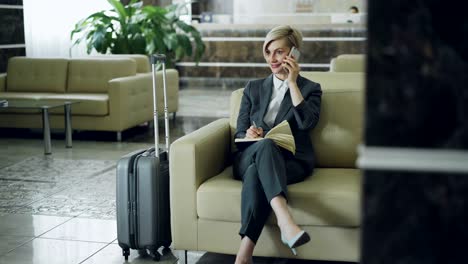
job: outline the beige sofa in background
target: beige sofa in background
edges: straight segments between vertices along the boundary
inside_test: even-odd
[[[332,59],[330,65],[330,71],[335,72],[365,72],[365,55],[363,54],[344,54],[340,55],[336,56],[338,57]]]
[[[151,72],[151,68],[150,63],[148,56],[140,54],[106,54],[104,55],[97,55],[94,57],[99,58],[128,58],[134,60],[136,64],[136,74],[142,74],[146,73]]]
[[[301,72],[303,76],[321,84],[323,91],[320,120],[317,126],[311,134],[316,153],[317,167],[312,175],[303,182],[289,185],[290,207],[293,216],[299,225],[311,235],[311,242],[299,248],[297,258],[319,260],[358,261],[360,249],[361,201],[361,171],[356,168],[357,148],[362,139],[364,73],[306,72]],[[195,250],[234,254],[238,251],[240,240],[238,233],[240,226],[241,189],[242,183],[233,179],[230,157],[234,147],[232,142],[243,89],[232,92],[230,119],[220,119],[175,141],[171,146],[170,156],[171,190],[171,220],[174,249]],[[289,248],[281,243],[279,230],[273,213],[259,239],[254,255],[294,258]]]
[[[108,131],[117,132],[117,140],[121,140],[122,131],[146,122],[153,120],[152,74],[148,70],[149,64],[140,59],[140,63],[130,57],[118,56],[111,56],[107,57],[92,57],[72,59],[52,58],[38,58],[16,57],[10,58],[7,68],[7,74],[0,74],[0,99],[18,99],[54,101],[80,101],[72,106],[72,129],[77,130]],[[40,113],[36,111],[28,111],[12,109],[0,109],[0,127],[19,128],[42,128]],[[170,69],[167,73],[168,101],[168,112],[175,114],[178,109],[179,75],[177,71]],[[63,129],[64,125],[63,109],[51,109],[50,122],[51,128]],[[161,72],[157,72],[158,101],[158,111],[163,114],[164,109]],[[140,67],[142,72],[136,72]]]

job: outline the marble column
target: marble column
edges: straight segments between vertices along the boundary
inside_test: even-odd
[[[368,1],[368,40],[365,143],[357,164],[364,169],[361,263],[368,264],[403,263],[407,264],[468,263],[468,181],[468,48],[468,21],[465,17],[468,4],[460,2],[395,0],[391,1]]]
[[[0,0],[0,73],[6,72],[7,64],[9,58],[15,56],[25,56],[25,49],[24,22],[22,4],[22,0]]]

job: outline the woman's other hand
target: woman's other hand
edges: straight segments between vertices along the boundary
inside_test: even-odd
[[[263,129],[261,127],[257,127],[251,126],[246,132],[246,138],[254,138],[263,137]]]

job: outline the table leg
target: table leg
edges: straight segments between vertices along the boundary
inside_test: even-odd
[[[52,154],[51,149],[51,136],[49,119],[49,115],[48,108],[44,107],[43,109],[42,107],[42,120],[43,126],[44,146],[44,154],[49,155],[47,154]]]
[[[65,125],[66,143],[66,148],[72,148],[72,137],[71,118],[71,104],[67,103],[64,107],[65,117]]]

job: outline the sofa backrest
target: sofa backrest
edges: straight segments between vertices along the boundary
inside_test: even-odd
[[[330,71],[335,72],[364,72],[365,70],[365,55],[363,54],[342,54],[331,60]]]
[[[70,59],[68,70],[67,92],[84,93],[107,93],[109,80],[120,77],[131,76],[136,74],[136,63],[134,60],[127,58],[85,58],[83,59]]]
[[[6,91],[6,73],[0,73],[0,92],[2,92]]]
[[[351,168],[356,166],[357,152],[357,147],[363,141],[364,89],[364,84],[365,74],[362,72],[351,73],[341,72],[302,72],[302,76],[320,84],[323,92],[322,97],[320,118],[316,127],[312,130],[311,137],[316,152],[317,166],[322,167],[334,167]]]
[[[151,71],[150,63],[149,58],[147,55],[139,54],[107,54],[103,55],[100,55],[95,57],[102,58],[128,58],[133,59],[136,63],[136,72],[139,73],[147,73]]]
[[[60,58],[38,58],[16,57],[9,58],[7,69],[7,79],[6,90],[9,92],[65,92],[66,87],[68,63],[68,59]]]
[[[301,72],[302,76],[321,84],[323,93],[322,97],[320,119],[318,125],[311,131],[311,137],[314,147],[317,167],[327,167],[354,168],[357,156],[357,147],[362,142],[363,124],[364,75],[364,73],[346,73],[324,72]],[[238,89],[232,93],[231,97],[230,118],[231,132],[235,131],[243,89]]]

